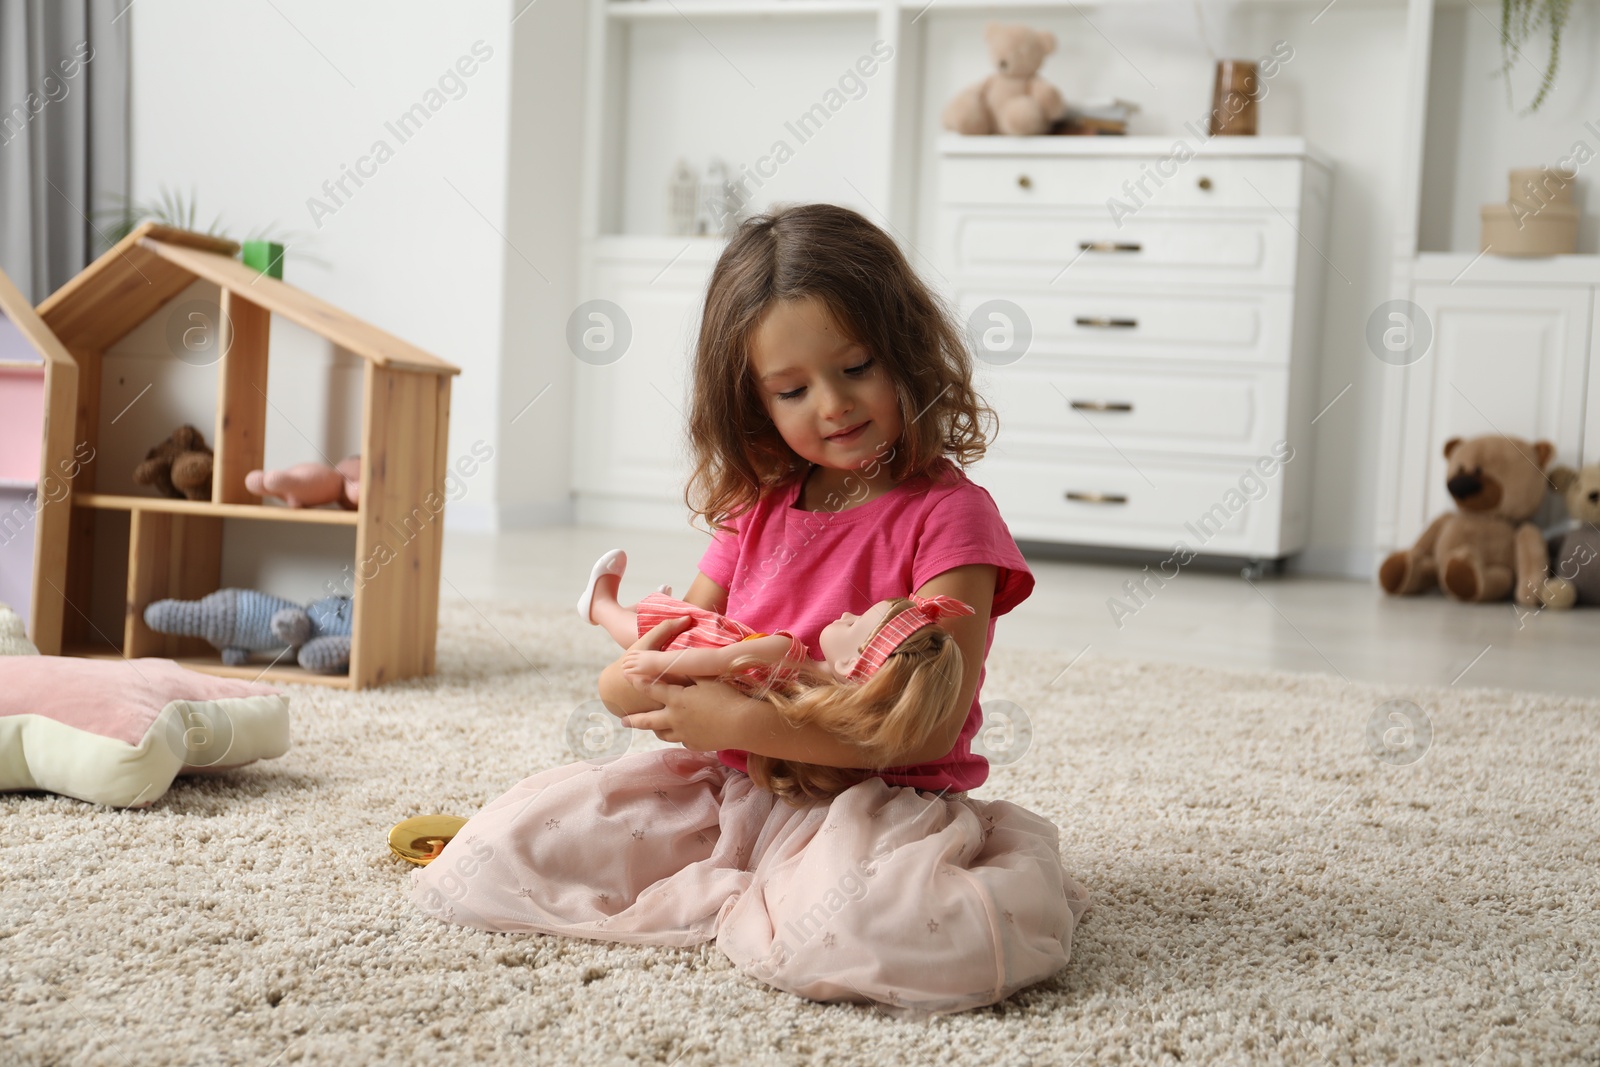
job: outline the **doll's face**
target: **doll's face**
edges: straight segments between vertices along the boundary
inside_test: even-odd
[[[863,614],[858,616],[847,612],[822,630],[818,640],[827,665],[836,678],[843,681],[854,666],[863,648],[882,622],[892,603],[885,599],[875,604]]]

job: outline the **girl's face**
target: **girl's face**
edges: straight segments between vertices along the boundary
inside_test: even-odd
[[[824,304],[815,297],[775,303],[763,317],[752,338],[750,356],[758,393],[781,437],[801,458],[826,468],[857,471],[875,458],[885,464],[903,429],[895,386],[884,363],[841,331]]]
[[[865,614],[858,616],[848,613],[824,627],[819,636],[819,644],[828,667],[838,679],[843,680],[854,666],[862,650],[883,620],[892,603],[886,600],[873,605]]]

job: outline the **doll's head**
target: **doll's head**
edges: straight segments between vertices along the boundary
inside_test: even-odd
[[[848,612],[823,628],[819,635],[818,643],[827,671],[839,682],[851,681],[850,674],[857,667],[862,653],[874,635],[888,618],[891,611],[902,610],[912,602],[903,598],[879,601],[859,616]]]
[[[982,457],[987,441],[979,422],[993,415],[971,385],[972,362],[963,333],[887,234],[855,211],[833,205],[811,204],[782,208],[746,221],[720,256],[709,283],[694,362],[689,432],[695,463],[686,496],[692,510],[716,529],[769,491],[802,476],[812,463],[853,471],[870,464],[887,468],[894,482],[932,470],[939,457],[949,454],[965,465]],[[847,441],[829,439],[862,423],[866,425]]]
[[[767,696],[792,723],[816,723],[861,749],[863,769],[894,765],[897,755],[922,746],[953,714],[961,693],[964,660],[953,635],[937,623],[944,617],[974,614],[970,606],[950,596],[913,597],[881,601],[861,616],[847,614],[826,627],[820,640],[830,672],[843,675],[844,681],[772,690]],[[794,803],[834,795],[866,776],[862,770],[797,764],[752,754],[747,761],[748,772],[758,785]]]

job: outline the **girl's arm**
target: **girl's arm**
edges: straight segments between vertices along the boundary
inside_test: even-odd
[[[725,748],[741,749],[780,759],[837,767],[860,767],[861,751],[815,725],[794,727],[768,702],[751,699],[722,683],[700,683],[686,688],[656,682],[640,689],[662,705],[661,710],[630,715],[624,725],[654,730],[661,739],[704,751]],[[888,765],[905,766],[937,760],[952,751],[969,711],[978,682],[998,569],[992,564],[959,566],[934,577],[916,592],[926,597],[942,593],[957,597],[973,607],[975,614],[940,621],[954,635],[963,655],[962,696],[922,749],[899,754]]]
[[[989,622],[998,575],[998,567],[991,564],[974,564],[954,568],[932,578],[917,591],[919,596],[951,595],[973,606],[974,615],[945,618],[939,623],[953,634],[962,653],[963,672],[960,697],[940,729],[935,731],[924,750],[903,763],[909,765],[940,759],[952,751],[968,716],[976,693],[984,663]]]
[[[706,610],[721,614],[726,614],[728,595],[726,590],[703,574],[698,572],[687,594],[683,597],[684,601]]]
[[[649,682],[663,675],[715,678],[732,670],[734,660],[745,657],[752,657],[770,664],[783,662],[791,645],[790,638],[779,635],[770,635],[762,638],[736,642],[719,648],[699,648],[664,651],[633,650],[623,654],[624,674],[635,681],[641,678]]]
[[[638,689],[623,674],[623,657],[619,658],[603,670],[598,683],[599,697],[607,709],[621,718],[632,713],[653,711],[663,707],[661,701]],[[629,650],[655,650],[669,642],[692,623],[690,619],[665,619],[631,646]]]

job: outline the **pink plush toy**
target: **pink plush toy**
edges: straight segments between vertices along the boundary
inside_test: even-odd
[[[944,128],[962,134],[1028,136],[1046,133],[1054,121],[1062,117],[1066,109],[1060,91],[1037,74],[1047,56],[1056,50],[1058,41],[1052,33],[1019,25],[988,22],[985,29],[985,37],[996,72],[981,82],[961,91],[947,104],[942,116]]]
[[[319,463],[302,463],[283,470],[272,471],[254,470],[246,475],[245,486],[252,495],[280,497],[292,508],[308,508],[336,502],[345,510],[356,510],[359,504],[360,484],[360,455],[345,458],[335,468]]]

